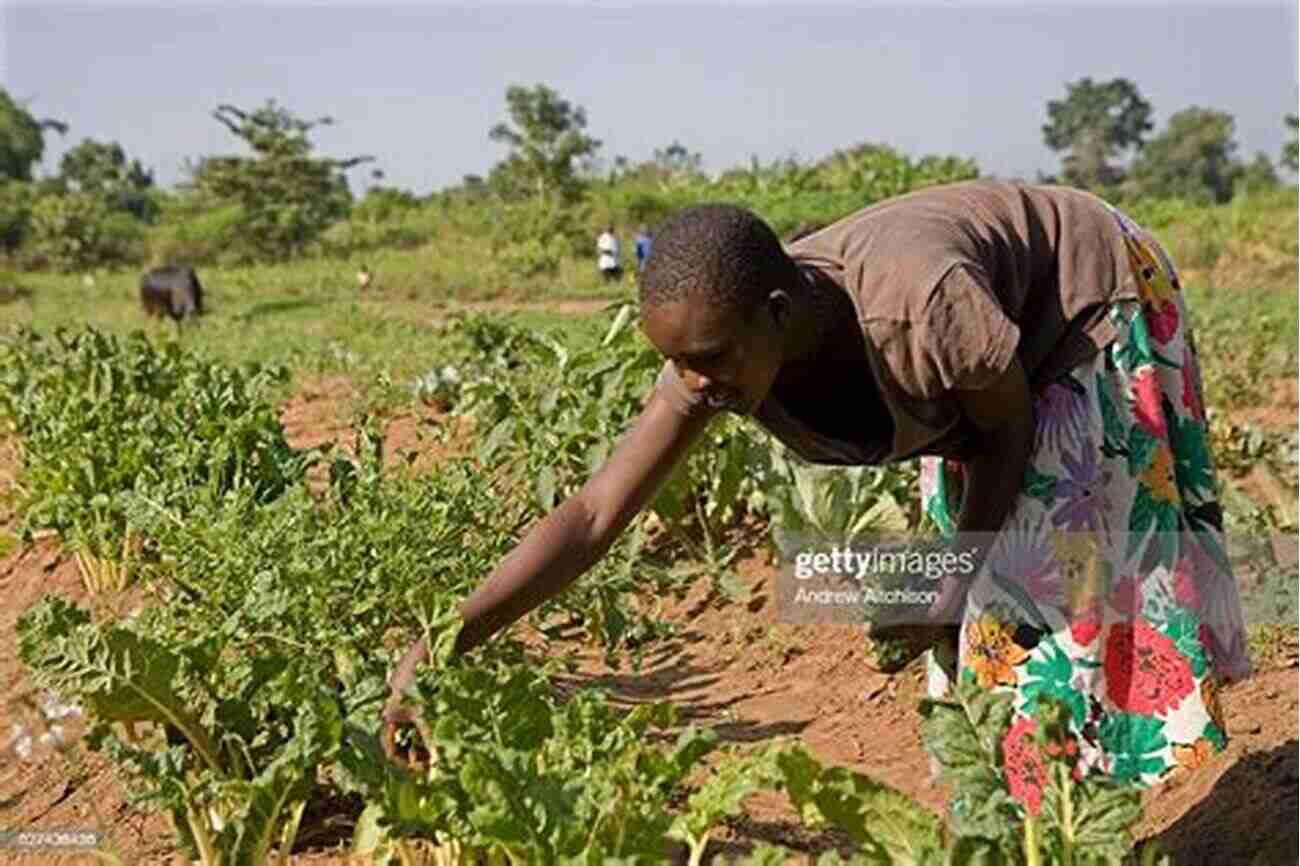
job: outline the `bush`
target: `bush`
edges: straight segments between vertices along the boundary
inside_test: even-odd
[[[346,257],[382,249],[405,249],[417,247],[431,239],[432,233],[427,227],[409,219],[402,219],[402,213],[392,220],[372,222],[353,218],[333,224],[321,234],[315,246],[320,253],[327,256]]]
[[[556,243],[554,239],[546,243],[536,238],[529,238],[517,243],[512,243],[500,250],[499,261],[511,274],[522,277],[528,277],[545,274],[552,274],[557,271],[564,256],[563,242]]]
[[[150,225],[157,224],[163,210],[163,198],[165,194],[158,190],[151,188],[125,190],[111,194],[107,200],[111,209],[127,213],[140,222]]]
[[[127,213],[111,211],[100,197],[83,194],[68,194],[41,198],[32,206],[30,222],[30,252],[53,268],[67,272],[138,262],[142,260],[144,233],[139,223]]]
[[[227,264],[241,264],[246,257],[241,251],[238,240],[244,221],[242,208],[238,205],[229,205],[222,207],[194,211],[168,219],[152,235],[149,242],[149,258],[150,262],[184,261],[195,265],[220,263]]]
[[[36,190],[32,184],[17,182],[0,183],[0,250],[11,252],[19,247],[28,233],[32,208],[36,198]]]
[[[584,214],[580,209],[527,201],[500,207],[493,228],[493,248],[500,262],[511,275],[523,277],[555,273],[566,255],[575,256],[589,255],[594,246],[594,239],[584,221]]]
[[[419,201],[412,193],[399,189],[384,187],[375,187],[368,191],[366,195],[351,208],[351,220],[358,222],[382,223],[400,219],[406,212],[419,208]]]

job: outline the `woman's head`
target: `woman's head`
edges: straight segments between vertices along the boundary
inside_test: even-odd
[[[654,252],[640,278],[642,325],[650,341],[677,366],[687,385],[712,401],[738,411],[752,411],[769,391],[782,362],[782,327],[789,319],[791,292],[799,279],[797,268],[784,251],[777,236],[759,217],[744,209],[730,205],[712,204],[685,209],[669,221],[656,234]]]

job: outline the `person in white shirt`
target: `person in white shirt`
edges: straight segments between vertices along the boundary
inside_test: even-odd
[[[598,238],[597,242],[598,260],[598,268],[607,281],[612,281],[620,277],[622,271],[621,266],[619,242],[613,231],[613,227],[609,226]]]

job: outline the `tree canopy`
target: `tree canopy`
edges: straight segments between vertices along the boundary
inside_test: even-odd
[[[1232,197],[1235,182],[1245,168],[1236,157],[1237,144],[1234,139],[1235,121],[1231,114],[1208,108],[1190,107],[1171,116],[1165,130],[1147,143],[1132,167],[1131,179],[1136,190],[1143,195],[1159,197],[1176,197],[1191,200],[1225,202]]]
[[[37,119],[23,106],[16,102],[4,88],[0,87],[0,180],[32,181],[32,169],[41,159],[44,153],[44,133],[49,129],[62,135],[67,133],[67,123],[51,119]]]
[[[298,251],[332,222],[347,214],[351,199],[343,171],[374,159],[370,156],[358,156],[342,159],[315,157],[309,135],[316,127],[334,123],[328,116],[309,121],[298,118],[272,101],[251,112],[223,103],[212,116],[253,151],[253,157],[217,156],[204,158],[193,171],[195,185],[201,193],[241,206],[243,227],[249,232],[248,240],[267,255],[282,255]]]
[[[1063,152],[1063,177],[1066,182],[1085,187],[1097,187],[1113,185],[1123,178],[1123,171],[1111,162],[1128,148],[1141,149],[1144,135],[1152,129],[1150,104],[1143,99],[1135,84],[1124,77],[1105,82],[1096,82],[1087,76],[1068,85],[1065,99],[1048,101],[1048,122],[1042,128],[1045,144],[1054,151]]]
[[[143,221],[152,222],[157,216],[157,208],[145,192],[154,186],[153,173],[146,170],[136,158],[129,161],[122,146],[116,142],[100,142],[88,138],[64,154],[60,162],[60,178],[69,189],[100,198],[113,210],[125,210]]]
[[[547,85],[539,84],[530,88],[514,85],[507,88],[506,98],[509,121],[496,124],[489,132],[490,139],[507,145],[510,151],[506,160],[493,169],[495,185],[500,191],[507,193],[529,190],[539,201],[553,195],[569,197],[579,188],[575,163],[596,153],[602,143],[584,132],[587,122],[585,110],[572,104]]]

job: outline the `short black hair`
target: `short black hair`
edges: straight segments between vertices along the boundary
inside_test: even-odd
[[[640,300],[644,309],[699,296],[716,305],[736,307],[747,319],[773,290],[792,288],[798,273],[773,230],[760,217],[745,209],[731,204],[705,204],[684,209],[656,230],[654,246],[640,279]]]

